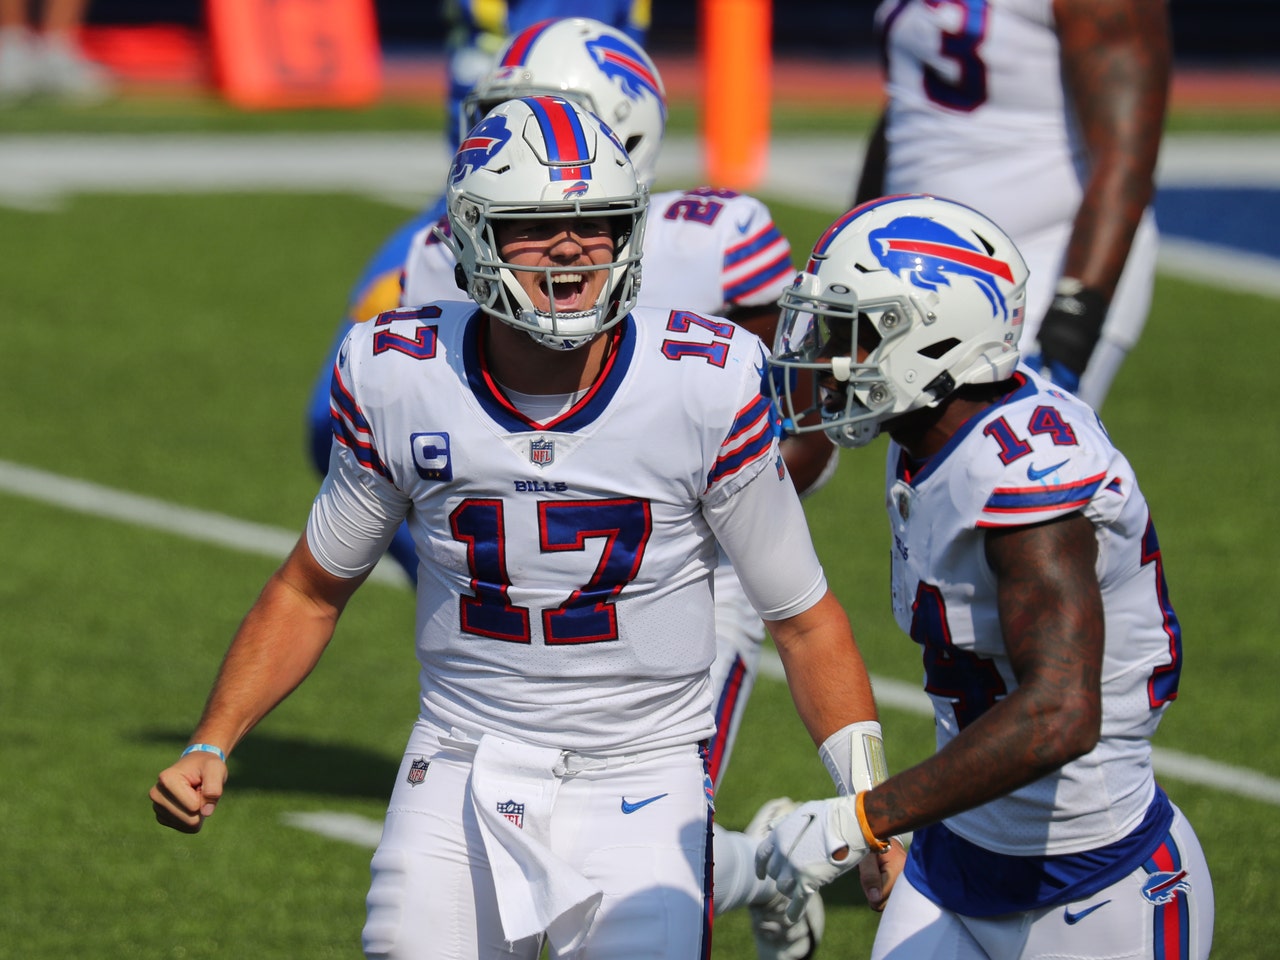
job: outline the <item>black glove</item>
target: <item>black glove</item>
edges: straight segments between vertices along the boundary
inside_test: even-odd
[[[1055,374],[1055,383],[1059,374],[1077,385],[1095,347],[1105,320],[1108,307],[1107,299],[1098,291],[1085,288],[1074,278],[1064,277],[1058,281],[1053,300],[1042,322],[1038,335],[1043,367]],[[1063,385],[1073,390],[1073,384],[1068,382]]]

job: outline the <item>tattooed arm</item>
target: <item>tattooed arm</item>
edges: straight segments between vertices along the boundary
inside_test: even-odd
[[[1019,686],[929,759],[888,779],[865,796],[867,821],[878,838],[916,829],[1003,796],[1053,771],[1093,748],[1099,738],[1101,721],[1100,684],[1104,632],[1102,600],[1095,570],[1097,550],[1093,525],[1079,513],[1049,523],[996,531],[987,534],[986,554],[997,579],[1001,629]]]
[[[1096,291],[1108,302],[1113,295],[1138,223],[1155,190],[1154,176],[1166,111],[1172,55],[1167,0],[1054,0],[1054,10],[1057,21],[1064,81],[1089,155],[1090,169],[1064,261],[1063,276],[1077,279],[1085,289]]]

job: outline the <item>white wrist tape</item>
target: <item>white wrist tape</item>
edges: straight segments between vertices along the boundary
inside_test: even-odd
[[[862,721],[845,726],[828,737],[819,748],[819,753],[840,794],[850,796],[871,789],[888,778],[881,727],[877,721]]]

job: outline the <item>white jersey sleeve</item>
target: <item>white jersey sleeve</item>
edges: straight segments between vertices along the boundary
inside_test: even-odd
[[[1168,703],[1176,696],[1181,662],[1181,633],[1168,596],[1159,547],[1149,510],[1129,463],[1110,441],[1094,411],[1073,396],[1057,390],[1024,367],[1018,367],[1017,388],[991,408],[971,419],[942,451],[914,471],[895,444],[890,443],[886,503],[893,535],[891,586],[895,617],[923,653],[926,690],[933,700],[939,749],[1018,685],[1002,637],[995,578],[986,560],[984,542],[987,530],[1034,524],[1078,512],[1093,522],[1098,542],[1097,568],[1105,618],[1101,740],[1092,752],[1010,795],[946,820],[948,828],[967,840],[1002,854],[1024,856],[1081,852],[1124,837],[1142,820],[1154,794],[1149,742]]]
[[[359,350],[353,360],[350,331],[339,349],[335,362],[336,374],[330,389],[330,415],[334,433],[329,468],[311,510],[306,529],[307,543],[315,559],[333,575],[350,579],[371,569],[381,557],[408,509],[411,501],[395,487],[377,449],[369,421],[363,417],[352,390],[359,376],[352,363],[359,364]],[[381,318],[376,318],[369,323],[377,324]]]
[[[722,547],[731,561],[748,599],[761,618],[768,620],[781,620],[800,614],[818,602],[826,592],[827,582],[811,540],[807,535],[806,517],[799,500],[784,488],[794,488],[779,460],[774,470],[761,470],[732,500],[706,508],[705,513]]]

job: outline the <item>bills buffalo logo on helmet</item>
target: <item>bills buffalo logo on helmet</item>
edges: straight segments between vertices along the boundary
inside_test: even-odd
[[[507,125],[505,116],[485,117],[472,129],[462,141],[456,153],[450,173],[450,183],[456,183],[473,171],[485,166],[494,156],[511,139],[511,131]]]
[[[660,104],[665,117],[665,107],[657,79],[645,63],[637,58],[631,49],[615,37],[604,35],[585,42],[586,49],[603,74],[611,80],[617,80],[626,96],[635,101],[651,95]]]
[[[954,277],[966,277],[977,283],[992,307],[993,315],[1010,316],[1009,308],[996,280],[1013,283],[1013,273],[1009,264],[988,254],[986,250],[947,227],[924,217],[903,216],[880,228],[871,231],[868,236],[872,249],[882,266],[901,276],[905,274],[913,285],[934,292],[941,286],[950,286]]]

